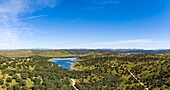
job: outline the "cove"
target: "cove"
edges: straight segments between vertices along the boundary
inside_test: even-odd
[[[74,59],[76,58],[55,58],[50,61],[52,62],[59,65],[61,67],[66,69],[71,70],[70,65],[71,67],[71,63],[76,62],[78,61]]]

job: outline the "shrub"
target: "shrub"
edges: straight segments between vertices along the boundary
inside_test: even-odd
[[[8,86],[7,90],[13,90],[13,86],[9,87]]]
[[[3,85],[0,87],[4,88],[7,86]]]
[[[10,86],[10,85],[7,81],[5,85],[8,87]]]
[[[25,86],[26,85],[25,81],[21,80],[20,79],[19,85],[21,86]]]
[[[3,79],[0,79],[0,85],[3,85],[4,81]]]
[[[12,80],[9,76],[6,80],[7,82],[11,82]]]
[[[17,75],[15,75],[11,78],[14,79],[18,79],[20,77]]]
[[[13,86],[13,90],[20,90],[20,86],[17,84]]]
[[[22,89],[23,90],[30,90],[27,86],[23,86]]]
[[[26,73],[21,73],[21,78],[25,80],[28,78],[28,74]]]

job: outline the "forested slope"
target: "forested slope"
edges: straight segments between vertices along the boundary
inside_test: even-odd
[[[49,58],[34,56],[35,57],[21,58],[20,58],[16,60],[11,60],[7,58],[3,57],[0,57],[0,90],[4,89],[7,90],[31,90],[29,89],[38,90],[71,90],[72,88],[69,76],[68,75],[70,72],[68,70],[60,68],[58,65],[52,63],[47,61]]]
[[[73,67],[76,68],[82,71],[75,71],[75,73],[80,73],[75,76],[74,76],[78,83],[76,84],[79,89],[82,90],[86,89],[93,90],[98,90],[102,89],[107,90],[142,90],[146,89],[155,90],[169,90],[170,88],[170,53],[161,53],[157,54],[137,54],[125,55],[115,54],[109,55],[111,54],[105,55],[91,55],[78,58],[80,60],[82,60]]]
[[[31,90],[29,89],[38,90],[74,90],[75,87],[81,90],[142,90],[146,89],[153,90],[170,90],[170,53],[155,53],[153,54],[95,54],[78,57],[79,62],[75,62],[74,66],[77,70],[70,71],[62,68],[58,65],[48,61],[51,58],[47,57],[35,56],[19,58],[15,60],[1,56],[0,57],[0,89],[9,90]],[[73,80],[75,85],[73,87]]]
[[[21,49],[19,50],[0,50],[0,55],[8,57],[27,57],[36,55],[40,56],[49,57],[64,57],[79,56],[85,55],[96,54],[114,54],[121,53],[125,54],[132,53],[153,53],[166,52],[170,52],[170,50],[169,49],[163,50],[149,50],[133,49],[41,49],[43,50],[39,49]]]

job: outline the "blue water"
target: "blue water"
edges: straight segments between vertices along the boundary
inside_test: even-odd
[[[71,67],[71,63],[76,62],[78,61],[73,59],[75,58],[55,58],[52,60],[50,61],[56,64],[60,65],[60,67],[70,70],[71,70],[70,65]]]

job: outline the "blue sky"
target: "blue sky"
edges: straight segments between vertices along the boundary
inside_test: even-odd
[[[0,0],[0,49],[13,49],[36,48],[62,49],[81,48],[88,48],[92,49],[101,48],[111,48],[115,49],[119,48],[130,49],[128,48],[153,49],[166,49],[170,48],[170,0]]]

